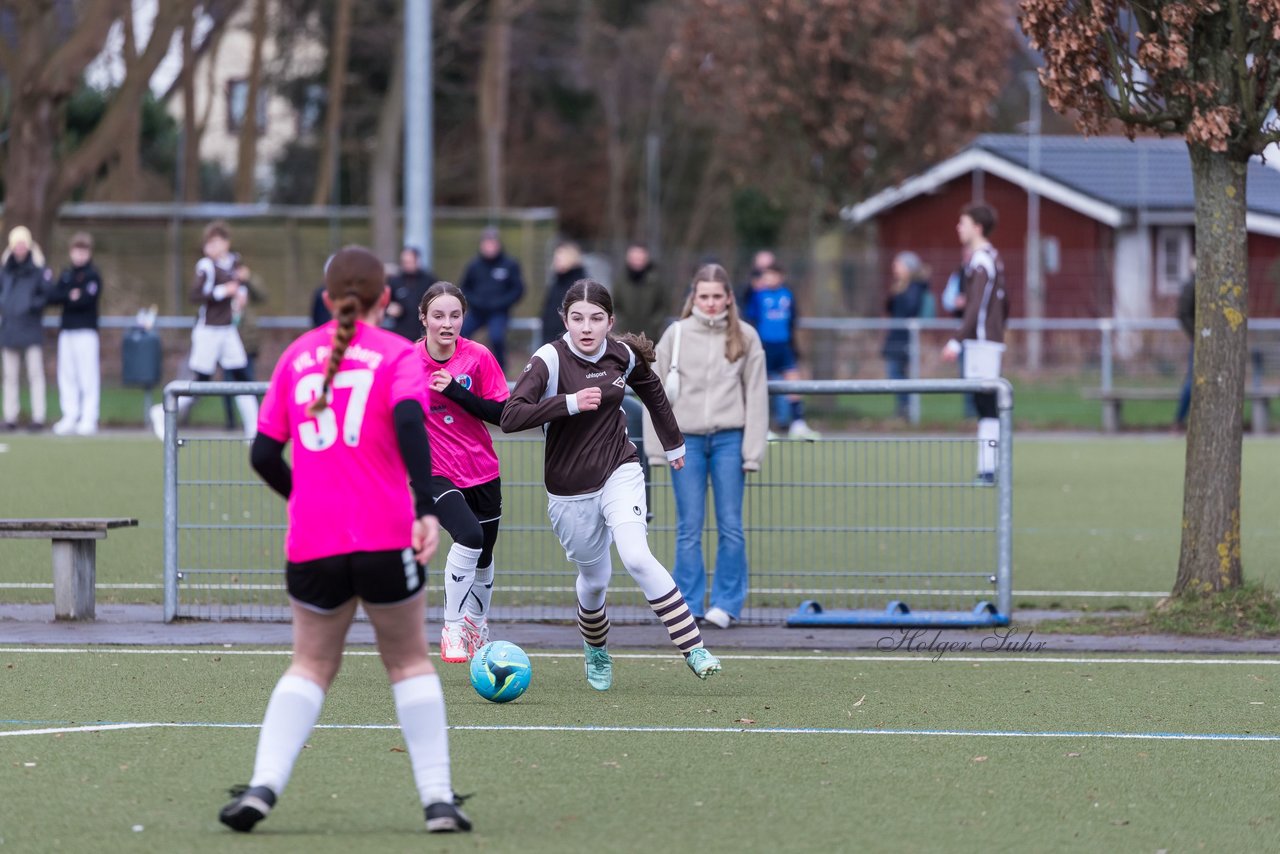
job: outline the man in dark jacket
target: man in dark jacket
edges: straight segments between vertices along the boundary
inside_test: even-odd
[[[19,378],[21,367],[25,362],[31,401],[31,421],[28,427],[35,432],[43,429],[46,411],[46,398],[42,344],[43,340],[42,315],[52,288],[51,277],[28,229],[18,225],[10,232],[7,251],[0,272],[0,356],[3,373],[3,409],[4,429],[11,431],[16,429],[20,411]]]
[[[1193,385],[1195,308],[1195,279],[1194,275],[1182,286],[1177,305],[1177,317],[1181,327],[1189,339],[1190,343],[1187,371],[1181,391],[1175,418],[1174,431],[1179,432],[1185,430],[1191,399]]]
[[[659,340],[665,328],[669,310],[668,295],[659,281],[647,247],[634,242],[627,250],[622,274],[611,289],[614,302],[617,331],[643,333],[655,342]]]
[[[421,252],[416,246],[406,245],[400,253],[400,272],[390,279],[391,299],[386,311],[387,319],[385,323],[388,328],[411,341],[418,341],[425,333],[420,318],[420,303],[426,292],[436,280],[432,272],[421,268]]]
[[[50,302],[62,305],[61,331],[58,338],[57,361],[58,398],[62,416],[52,427],[56,435],[91,435],[97,431],[99,418],[100,380],[99,303],[102,287],[101,277],[92,262],[92,237],[84,232],[78,232],[71,238],[69,253],[71,266],[63,271],[54,289]]]
[[[478,254],[468,265],[459,284],[468,305],[461,336],[469,338],[483,325],[487,328],[490,348],[498,363],[505,368],[505,338],[511,308],[523,297],[524,285],[519,263],[504,253],[497,228],[489,227],[482,233]]]

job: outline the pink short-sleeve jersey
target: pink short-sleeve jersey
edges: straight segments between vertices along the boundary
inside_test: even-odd
[[[438,392],[428,389],[426,424],[431,444],[433,475],[446,477],[456,486],[462,488],[490,482],[499,476],[499,464],[489,429],[484,422]],[[506,379],[494,356],[487,348],[471,340],[458,338],[454,355],[445,362],[438,362],[429,355],[424,339],[415,345],[428,383],[430,374],[439,369],[447,370],[462,386],[484,400],[505,401],[509,395]]]
[[[277,364],[260,411],[258,432],[292,445],[292,490],[288,503],[289,526],[285,544],[286,556],[290,562],[303,562],[345,553],[409,548],[415,510],[393,423],[393,409],[400,400],[425,400],[425,379],[411,343],[397,335],[360,322],[331,385],[331,406],[313,418],[306,413],[306,406],[320,394],[336,323],[332,321],[299,337],[287,348]]]

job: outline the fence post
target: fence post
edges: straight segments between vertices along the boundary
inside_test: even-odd
[[[997,606],[999,614],[1007,619],[1012,615],[1012,494],[1013,389],[1007,380],[1000,379],[997,395],[1000,434],[998,451],[997,566]]]
[[[921,345],[921,326],[919,320],[915,318],[908,319],[909,351],[908,378],[914,380],[920,378]],[[908,419],[910,424],[919,425],[921,418],[921,400],[919,394],[910,394],[908,408]]]
[[[1100,349],[1101,363],[1100,367],[1101,371],[1100,386],[1104,394],[1112,391],[1113,383],[1113,336],[1114,324],[1112,318],[1104,318],[1099,321],[1099,331],[1101,336]]]
[[[164,620],[167,624],[175,619],[178,605],[177,478],[178,454],[177,433],[178,421],[176,383],[172,383],[164,389],[163,406],[165,415],[163,515],[164,519],[163,548]]]

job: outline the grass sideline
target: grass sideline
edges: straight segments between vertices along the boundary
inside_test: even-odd
[[[1041,662],[1036,655],[876,656],[725,656],[726,672],[703,684],[668,650],[617,656],[615,690],[599,695],[584,684],[580,652],[534,656],[534,680],[528,695],[504,707],[484,702],[471,691],[461,667],[443,667],[455,787],[477,795],[466,805],[477,832],[440,841],[426,839],[385,675],[375,656],[350,654],[326,704],[321,727],[312,735],[277,810],[249,837],[233,836],[215,821],[227,786],[246,779],[270,689],[287,663],[287,651],[234,649],[135,651],[105,648],[88,652],[0,651],[7,720],[0,723],[0,762],[12,779],[6,798],[5,844],[17,850],[280,851],[420,850],[553,852],[603,848],[650,850],[680,838],[706,852],[840,850],[842,839],[861,851],[989,851],[1001,838],[1042,851],[1265,850],[1273,845],[1280,809],[1273,764],[1277,745],[1239,740],[1172,740],[1168,734],[1222,735],[1237,739],[1273,732],[1278,667],[1270,660],[1088,657]],[[149,729],[3,736],[5,731],[69,727],[99,721],[173,723]]]
[[[1124,616],[1087,616],[1071,619],[1049,620],[1037,624],[1037,631],[1048,633],[1123,635],[1155,634],[1239,638],[1280,638],[1280,597],[1259,583],[1248,583],[1242,588],[1215,593],[1162,599],[1143,612]]]

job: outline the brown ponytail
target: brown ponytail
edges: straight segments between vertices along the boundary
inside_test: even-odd
[[[307,415],[314,418],[329,407],[328,397],[332,382],[355,335],[357,319],[375,306],[386,287],[382,264],[372,252],[359,246],[350,246],[343,249],[330,258],[325,268],[325,287],[333,305],[334,317],[337,323],[325,369],[324,381],[320,395],[306,407]]]
[[[568,310],[573,303],[584,301],[593,304],[604,310],[610,318],[614,318],[614,306],[611,294],[607,287],[592,279],[578,279],[568,290],[560,307],[560,316],[567,321]],[[644,361],[651,364],[656,361],[655,344],[642,333],[627,333],[619,336],[609,336],[631,348]]]

